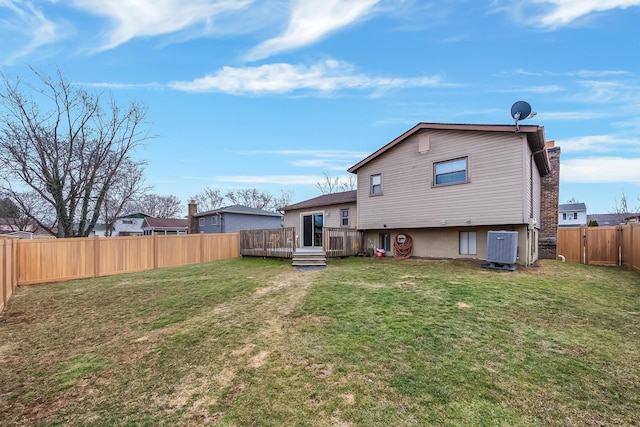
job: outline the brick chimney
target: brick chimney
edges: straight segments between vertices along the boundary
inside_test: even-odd
[[[194,214],[197,214],[197,205],[196,201],[193,199],[189,201],[188,208],[188,213],[189,229],[188,233],[191,234],[197,234],[197,219]]]
[[[559,200],[560,153],[561,153],[560,147],[556,147],[554,141],[547,141],[546,146],[551,172],[543,177],[541,183],[541,223],[539,239],[539,258],[546,259],[556,259],[557,253],[558,204]]]

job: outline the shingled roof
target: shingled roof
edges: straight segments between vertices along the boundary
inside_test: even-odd
[[[357,201],[357,190],[353,190],[344,192],[327,194],[284,207],[283,210],[286,211],[311,208],[322,206],[335,205],[339,204],[352,203]]]
[[[155,228],[182,228],[187,229],[189,224],[188,219],[164,218],[147,217],[144,221],[148,227]]]
[[[200,217],[215,214],[229,213],[249,215],[266,216],[281,217],[281,214],[260,209],[253,208],[241,205],[235,205],[208,211],[197,213],[193,216]]]

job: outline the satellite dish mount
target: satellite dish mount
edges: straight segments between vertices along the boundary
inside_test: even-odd
[[[522,120],[529,119],[535,116],[537,113],[532,111],[530,104],[524,101],[517,101],[512,105],[511,110],[511,115],[515,122],[516,132],[519,132],[519,121]]]

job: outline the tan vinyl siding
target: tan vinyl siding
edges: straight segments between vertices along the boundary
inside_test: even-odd
[[[419,153],[420,134],[415,135],[358,169],[358,228],[364,229],[405,228],[471,226],[525,223],[528,217],[526,195],[529,175],[522,159],[526,156],[528,165],[529,150],[525,136],[492,132],[473,132],[438,130],[430,130],[428,151]],[[468,183],[433,186],[433,163],[464,157],[468,159]],[[383,195],[379,196],[369,196],[369,182],[371,174],[382,174]]]
[[[341,227],[341,209],[349,209],[349,218],[350,222],[349,227],[356,227],[357,212],[356,203],[350,203],[344,204],[317,207],[299,210],[293,210],[285,212],[284,219],[284,227],[296,227],[296,233],[299,234],[298,230],[301,225],[301,216],[304,215],[314,213],[322,213],[324,216],[324,227]]]

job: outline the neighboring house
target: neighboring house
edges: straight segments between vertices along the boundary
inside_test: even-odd
[[[147,217],[143,219],[142,227],[143,235],[156,235],[154,234],[163,235],[188,234],[189,220],[187,219],[163,218]]]
[[[57,237],[47,233],[34,232],[22,231],[17,231],[4,234],[0,234],[0,236],[15,237],[22,239],[54,239]]]
[[[5,236],[18,237],[22,239],[47,239],[54,238],[56,237],[42,229],[34,221],[28,220],[23,220],[12,218],[0,218],[0,236]]]
[[[0,233],[9,233],[18,231],[35,232],[39,228],[37,224],[33,221],[27,219],[11,218],[0,217]]]
[[[413,256],[432,258],[469,258],[486,259],[487,232],[493,230],[518,231],[518,264],[529,265],[539,258],[539,239],[543,237],[552,243],[557,233],[558,191],[558,173],[552,174],[552,165],[559,165],[559,148],[554,146],[554,163],[549,160],[543,126],[521,125],[518,132],[513,125],[489,125],[420,123],[347,170],[357,175],[356,216],[350,215],[350,225],[364,232],[365,249],[380,248],[392,255],[394,251],[393,242],[399,234],[409,235],[413,242]],[[331,226],[339,225],[340,214],[328,210],[328,204],[313,206],[311,199],[285,208],[285,226],[294,225],[303,238],[299,243],[299,247],[320,246],[315,228],[319,224],[329,225],[329,218],[337,218]],[[353,198],[345,206],[353,207]]]
[[[587,225],[587,206],[583,203],[572,203],[568,204],[560,204],[558,207],[558,227],[578,227]]]
[[[282,214],[239,205],[235,205],[205,212],[197,213],[197,207],[193,201],[189,205],[190,218],[192,230],[197,233],[201,232],[208,233],[232,233],[242,230],[263,229],[278,228],[282,227]]]
[[[328,194],[284,207],[284,227],[296,227],[296,235],[297,247],[322,248],[322,227],[346,227],[355,228],[357,224],[357,190]]]
[[[640,223],[640,213],[611,213],[607,214],[587,214],[587,225],[592,221],[596,221],[599,226],[614,226],[631,222],[635,222]]]
[[[112,237],[121,236],[141,236],[144,234],[143,229],[143,223],[145,218],[150,216],[142,213],[136,213],[128,215],[117,218],[113,226],[113,230],[111,234]]]
[[[96,223],[93,230],[91,233],[90,232],[88,237],[94,237],[96,236],[101,237],[105,237],[106,235],[106,224],[102,223]]]

